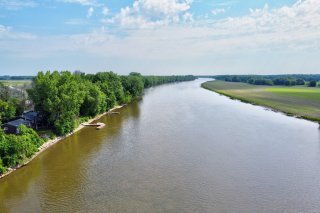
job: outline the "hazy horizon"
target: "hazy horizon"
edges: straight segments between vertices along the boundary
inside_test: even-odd
[[[88,73],[111,70],[120,74],[127,74],[131,72],[139,72],[145,75],[182,75],[186,74],[201,75],[242,74],[319,74],[320,60],[320,0],[259,0],[255,1],[223,0],[125,0],[118,1],[86,0],[49,0],[45,1],[31,0],[0,0],[0,58],[1,62],[0,75],[35,75],[38,71],[57,70],[78,70]]]

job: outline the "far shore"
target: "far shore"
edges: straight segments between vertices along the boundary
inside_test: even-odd
[[[7,176],[16,170],[24,166],[25,166],[38,156],[44,151],[55,144],[64,139],[70,136],[84,128],[85,127],[82,122],[74,131],[64,136],[57,137],[53,139],[49,140],[43,144],[39,147],[37,152],[30,158],[25,162],[14,167],[10,168],[8,168],[8,171],[0,176],[0,179],[6,176]],[[121,108],[125,106],[126,105],[121,105],[123,106],[117,106],[111,109],[107,112],[105,112],[91,119],[84,123],[91,123],[99,119],[105,115],[113,111]]]
[[[275,112],[280,112],[293,117],[308,120],[314,122],[320,123],[320,109],[319,111],[320,104],[319,97],[320,93],[320,88],[298,87],[272,86],[259,86],[236,82],[229,82],[214,80],[215,81],[210,81],[200,84],[203,88],[242,102],[254,105],[258,105]],[[300,95],[303,94],[304,96]]]

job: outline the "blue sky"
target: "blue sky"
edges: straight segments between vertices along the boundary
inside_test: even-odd
[[[320,61],[320,0],[213,0],[69,0],[0,0],[0,75],[32,75],[41,70],[80,70],[90,73],[109,70],[124,74],[134,71],[146,74],[241,74],[314,73],[319,73]]]

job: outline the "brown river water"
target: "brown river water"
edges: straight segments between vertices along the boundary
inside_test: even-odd
[[[178,212],[320,212],[320,132],[317,124],[270,111],[263,108],[239,102],[201,88],[200,84],[206,79],[200,79],[196,81],[159,86],[147,90],[142,100],[117,110],[122,114],[102,117],[99,121],[108,124],[101,130],[87,127],[58,143],[41,154],[29,164],[0,180],[0,212]]]

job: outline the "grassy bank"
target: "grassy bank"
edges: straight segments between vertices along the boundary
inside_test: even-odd
[[[244,83],[237,83],[221,81],[210,81],[202,84],[201,86],[204,88],[232,98],[237,99],[243,102],[264,106],[270,108],[274,110],[283,112],[289,115],[298,117],[314,121],[320,121],[320,88],[311,88],[303,86],[286,87],[276,86],[257,86]]]

